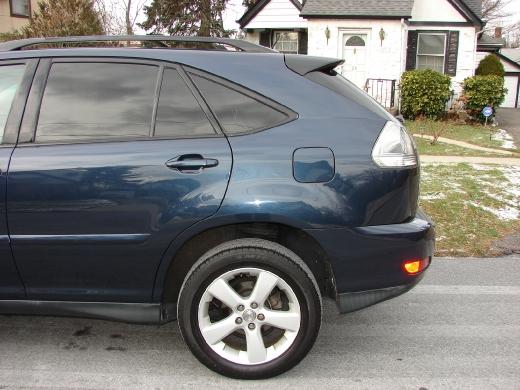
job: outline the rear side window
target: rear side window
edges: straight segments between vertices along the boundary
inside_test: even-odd
[[[0,66],[0,141],[2,140],[4,133],[6,124],[12,104],[22,80],[25,69],[25,65],[21,64],[19,65],[4,65]]]
[[[36,135],[36,142],[51,142],[85,140],[95,139],[99,140],[116,138],[149,136],[151,131],[155,92],[159,67],[149,65],[113,63],[54,63],[50,70],[41,106]]]
[[[216,133],[201,107],[184,81],[175,69],[165,68],[164,72],[157,112],[155,126],[155,136],[160,137],[177,137],[190,136],[211,135]]]
[[[289,120],[289,116],[285,113],[274,108],[258,100],[229,87],[201,76],[190,73],[190,76],[216,116],[224,130],[228,135],[233,135],[270,128],[281,124]]]

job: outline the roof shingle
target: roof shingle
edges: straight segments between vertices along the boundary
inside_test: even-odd
[[[305,16],[373,16],[396,17],[410,17],[414,1],[412,0],[323,0],[307,0],[304,5],[300,15]]]
[[[301,12],[302,16],[368,16],[391,17],[411,17],[414,0],[307,0],[305,3]],[[482,0],[462,0],[467,6],[477,17],[481,18],[482,14]]]

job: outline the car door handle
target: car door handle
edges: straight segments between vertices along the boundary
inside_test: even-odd
[[[181,156],[167,161],[166,166],[171,169],[176,169],[182,172],[191,172],[189,173],[197,172],[203,169],[208,168],[214,167],[218,165],[218,160],[210,158],[204,158],[198,154],[196,157],[190,156]]]

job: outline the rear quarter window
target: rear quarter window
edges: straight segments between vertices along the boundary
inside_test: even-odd
[[[272,105],[265,103],[265,98],[259,97],[256,98],[249,94],[239,91],[240,87],[235,88],[199,75],[193,73],[189,73],[191,78],[213,112],[226,134],[231,135],[237,135],[269,128],[280,125],[294,119],[295,115],[291,115],[288,110],[274,102]]]

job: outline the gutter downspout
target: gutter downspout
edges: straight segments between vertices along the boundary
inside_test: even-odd
[[[406,67],[406,59],[407,41],[405,45],[405,39],[407,39],[407,33],[406,35],[407,30],[404,18],[401,18],[401,37],[400,60],[400,68],[398,84],[399,84],[401,76],[404,72]],[[400,89],[398,88],[399,93],[397,97],[398,105],[398,111],[400,114],[401,110],[401,106]]]

